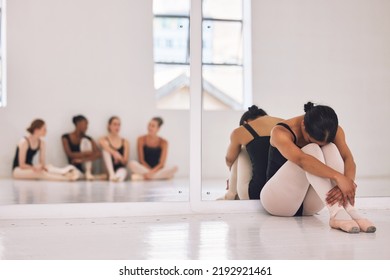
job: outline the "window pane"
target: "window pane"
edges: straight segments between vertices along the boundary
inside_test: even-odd
[[[243,68],[240,66],[215,66],[203,65],[203,105],[204,109],[241,109],[243,101]]]
[[[190,0],[153,0],[153,13],[159,15],[182,15],[189,16],[190,4]]]
[[[207,18],[228,19],[240,20],[243,18],[242,13],[242,0],[203,0],[203,6],[202,4],[203,12],[203,17]]]
[[[190,105],[189,85],[190,81],[190,70],[188,65],[163,65],[155,64],[154,71],[154,84],[156,92],[157,104],[158,109],[189,109]]]
[[[183,18],[156,17],[154,20],[154,62],[181,63],[188,63],[189,50],[188,46],[189,26],[189,22],[188,18]]]
[[[241,22],[230,22],[212,21],[204,20],[203,25],[203,63],[219,63],[242,64],[242,26]]]

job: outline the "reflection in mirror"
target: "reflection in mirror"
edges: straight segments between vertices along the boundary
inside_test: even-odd
[[[7,107],[0,109],[0,126],[2,130],[0,158],[4,159],[0,167],[0,205],[25,204],[89,203],[106,202],[148,202],[189,201],[189,110],[174,110],[174,105],[180,103],[182,109],[189,107],[188,89],[189,37],[189,1],[156,0],[152,1],[123,1],[79,0],[77,9],[68,1],[43,0],[32,4],[25,0],[7,2],[7,30],[9,51],[7,59],[9,67],[8,79],[9,89]],[[44,163],[59,167],[74,165],[83,178],[73,182],[48,180],[14,179],[12,169],[16,148],[21,139],[30,135],[25,129],[36,118],[44,119],[48,134],[37,135],[43,140],[32,143],[34,149],[38,143],[45,143]],[[85,134],[93,140],[91,151],[71,150],[73,144],[79,149]],[[78,115],[86,116],[82,128],[78,121],[72,122],[72,118]],[[38,151],[30,165],[38,166],[42,162]],[[65,138],[69,152],[65,154],[62,135],[69,135],[70,142]],[[88,161],[92,161],[91,172],[86,165]],[[104,174],[107,179],[100,178],[97,174]],[[162,117],[163,123],[159,121],[153,117]],[[117,116],[112,123],[108,119]]]
[[[390,117],[389,112],[384,104],[389,104],[388,84],[378,77],[387,72],[387,47],[390,41],[387,32],[377,32],[381,27],[386,17],[384,13],[377,16],[367,11],[363,23],[361,19],[362,7],[354,7],[352,12],[346,18],[330,9],[318,9],[311,2],[299,7],[292,5],[284,6],[277,2],[247,1],[231,1],[203,0],[203,101],[202,124],[202,199],[213,201],[225,195],[230,172],[225,160],[232,132],[240,126],[239,121],[244,112],[253,104],[263,109],[270,115],[285,119],[304,114],[303,105],[308,101],[331,106],[337,112],[340,124],[346,133],[348,145],[352,151],[357,167],[356,182],[358,186],[356,195],[360,197],[375,196],[390,196],[390,188],[387,187],[390,180],[389,165],[390,148],[384,143],[389,134],[380,128],[386,125],[383,116]],[[368,45],[361,46],[361,39],[363,35],[372,39]],[[346,21],[364,26],[358,33],[354,24],[346,24]],[[228,32],[223,32],[222,24],[229,22]],[[237,35],[239,28],[235,26],[242,21],[241,35]],[[248,74],[253,71],[253,78],[248,83]],[[380,75],[373,75],[370,69],[376,69]],[[374,134],[376,144],[372,144]],[[213,67],[225,70],[216,71]],[[235,3],[238,7],[230,9]],[[242,17],[236,15],[241,11]],[[227,11],[234,10],[235,14]]]
[[[250,85],[246,76],[250,75],[249,63],[244,63],[249,60],[250,46],[250,38],[248,28],[249,12],[244,10],[249,9],[249,1],[241,0],[230,0],[226,1],[214,0],[202,0],[202,84],[203,88],[202,147],[202,200],[214,200],[219,197],[223,197],[227,186],[226,179],[230,176],[224,161],[225,154],[221,154],[221,149],[226,153],[228,134],[226,139],[222,139],[222,135],[238,126],[240,118],[240,111],[251,103]],[[210,165],[212,159],[214,164]],[[220,143],[215,145],[216,141]]]
[[[154,21],[153,25],[154,63],[154,83],[156,91],[157,105],[159,109],[189,109],[190,105],[189,86],[190,79],[189,74],[190,50],[190,35],[189,12],[190,0],[154,0],[153,5]]]

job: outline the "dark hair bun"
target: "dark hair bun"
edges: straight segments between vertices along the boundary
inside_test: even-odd
[[[311,110],[315,105],[311,102],[307,102],[304,106],[304,112],[307,112]]]
[[[248,110],[250,114],[254,114],[254,115],[258,113],[259,108],[255,105],[250,106],[252,107],[248,107]]]

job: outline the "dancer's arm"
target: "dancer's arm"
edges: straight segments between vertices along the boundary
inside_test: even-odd
[[[235,129],[231,134],[230,139],[230,143],[225,157],[226,163],[229,168],[229,170],[237,158],[241,150],[241,145],[240,140],[239,133],[238,129]]]
[[[92,155],[92,151],[74,152],[70,149],[70,146],[68,141],[66,137],[62,137],[62,142],[63,146],[66,156],[72,160],[76,160],[74,159],[80,160],[81,163],[82,161],[82,159],[88,156]]]
[[[168,148],[168,142],[164,139],[162,139],[161,144],[161,154],[159,162],[156,166],[151,169],[149,173],[154,173],[161,169],[165,166],[167,156]]]
[[[149,169],[151,169],[151,167],[147,164],[145,160],[143,147],[144,145],[144,138],[145,137],[141,136],[137,139],[137,149],[139,162],[144,166]]]
[[[344,130],[339,126],[334,142],[337,147],[344,162],[344,175],[354,181],[356,173],[356,165],[352,153],[349,148],[346,142]],[[347,202],[343,198],[342,192],[337,185],[329,191],[326,200],[328,204],[332,205],[338,202],[340,204],[344,204]]]
[[[26,164],[26,159],[28,147],[28,143],[27,140],[24,139],[20,141],[18,145],[19,150],[18,159],[19,163],[19,167],[22,169],[30,169],[36,172],[41,172],[42,170],[43,169],[39,167],[41,166],[35,166],[28,164]]]
[[[128,163],[129,157],[130,146],[129,141],[128,142],[125,138],[124,143],[124,154],[122,158],[122,164],[126,165]]]
[[[96,143],[93,139],[89,138],[88,138],[90,141],[92,145],[92,151],[88,151],[77,153],[72,153],[75,154],[82,154],[85,156],[81,157],[76,157],[72,159],[72,163],[82,163],[86,162],[93,161],[101,157],[101,152]]]
[[[314,157],[303,152],[300,148],[296,146],[293,140],[291,133],[286,132],[286,130],[282,127],[276,126],[271,133],[271,145],[277,148],[284,157],[288,160],[296,164],[300,167],[307,172],[320,177],[327,178],[335,181],[339,187],[343,194],[346,199],[354,206],[355,191],[356,187],[352,179],[326,165]]]
[[[347,145],[344,131],[340,126],[337,131],[334,143],[337,147],[344,162],[344,175],[352,180],[355,180],[356,172],[356,166],[352,153]]]
[[[46,154],[46,146],[44,141],[42,140],[40,140],[39,155],[40,153],[39,161],[40,167],[44,169],[45,168]]]
[[[101,157],[101,152],[96,143],[93,139],[90,138],[89,140],[91,141],[92,145],[92,153],[88,156],[86,156],[83,160],[83,162],[92,161],[93,161]]]
[[[116,150],[111,147],[107,138],[105,137],[101,137],[103,138],[100,138],[98,142],[99,142],[100,146],[106,151],[114,158],[116,162],[122,162],[123,160],[123,156]]]

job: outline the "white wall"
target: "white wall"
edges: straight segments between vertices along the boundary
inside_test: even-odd
[[[11,175],[11,166],[18,139],[24,135],[25,129],[33,119],[39,117],[47,121],[48,130],[46,140],[48,144],[48,152],[47,161],[57,165],[62,165],[66,163],[60,140],[61,134],[73,130],[72,115],[83,114],[89,119],[90,124],[88,134],[96,138],[106,133],[106,123],[109,117],[114,114],[121,117],[123,136],[130,140],[131,148],[131,158],[136,158],[135,141],[139,134],[145,133],[148,120],[155,115],[161,115],[167,123],[161,128],[161,135],[171,141],[168,162],[179,165],[179,176],[188,176],[189,164],[189,111],[167,111],[157,110],[155,105],[153,83],[152,17],[152,0],[110,0],[12,0],[7,2],[8,92],[8,103],[6,108],[0,108],[0,125],[1,129],[0,142],[0,177],[7,177]]]
[[[381,0],[252,0],[252,27],[253,83],[254,103],[265,109],[269,114],[287,118],[303,113],[303,104],[309,100],[332,106],[338,114],[341,125],[347,133],[347,139],[358,166],[358,177],[373,176],[390,176],[390,147],[388,143],[390,136],[389,122],[390,116],[390,1]],[[237,124],[241,112],[209,112],[204,114],[204,138],[203,153],[208,156],[203,161],[203,177],[214,177],[227,176],[227,168],[223,165],[230,132]]]
[[[171,141],[169,161],[180,166],[180,175],[188,176],[189,156],[189,115],[187,111],[160,111],[155,109],[153,94],[152,29],[152,0],[10,0],[8,4],[8,106],[0,109],[0,161],[0,176],[9,176],[16,144],[33,118],[42,116],[48,123],[48,161],[60,166],[66,162],[61,146],[60,134],[72,130],[71,117],[76,114],[85,114],[90,120],[89,134],[97,138],[105,132],[105,125],[109,116],[116,114],[122,118],[124,136],[132,142],[131,157],[135,157],[134,145],[136,136],[143,133],[147,122],[152,115],[162,115],[167,121],[160,133]],[[348,140],[357,162],[359,176],[390,176],[390,147],[387,143],[390,133],[388,128],[390,97],[390,0],[252,0],[253,35],[252,42],[254,103],[264,108],[270,114],[287,118],[302,113],[303,104],[309,100],[330,105],[337,111],[341,124],[347,132]],[[205,177],[225,177],[227,173],[224,160],[230,132],[237,124],[242,112],[206,112],[203,117],[203,173]]]

